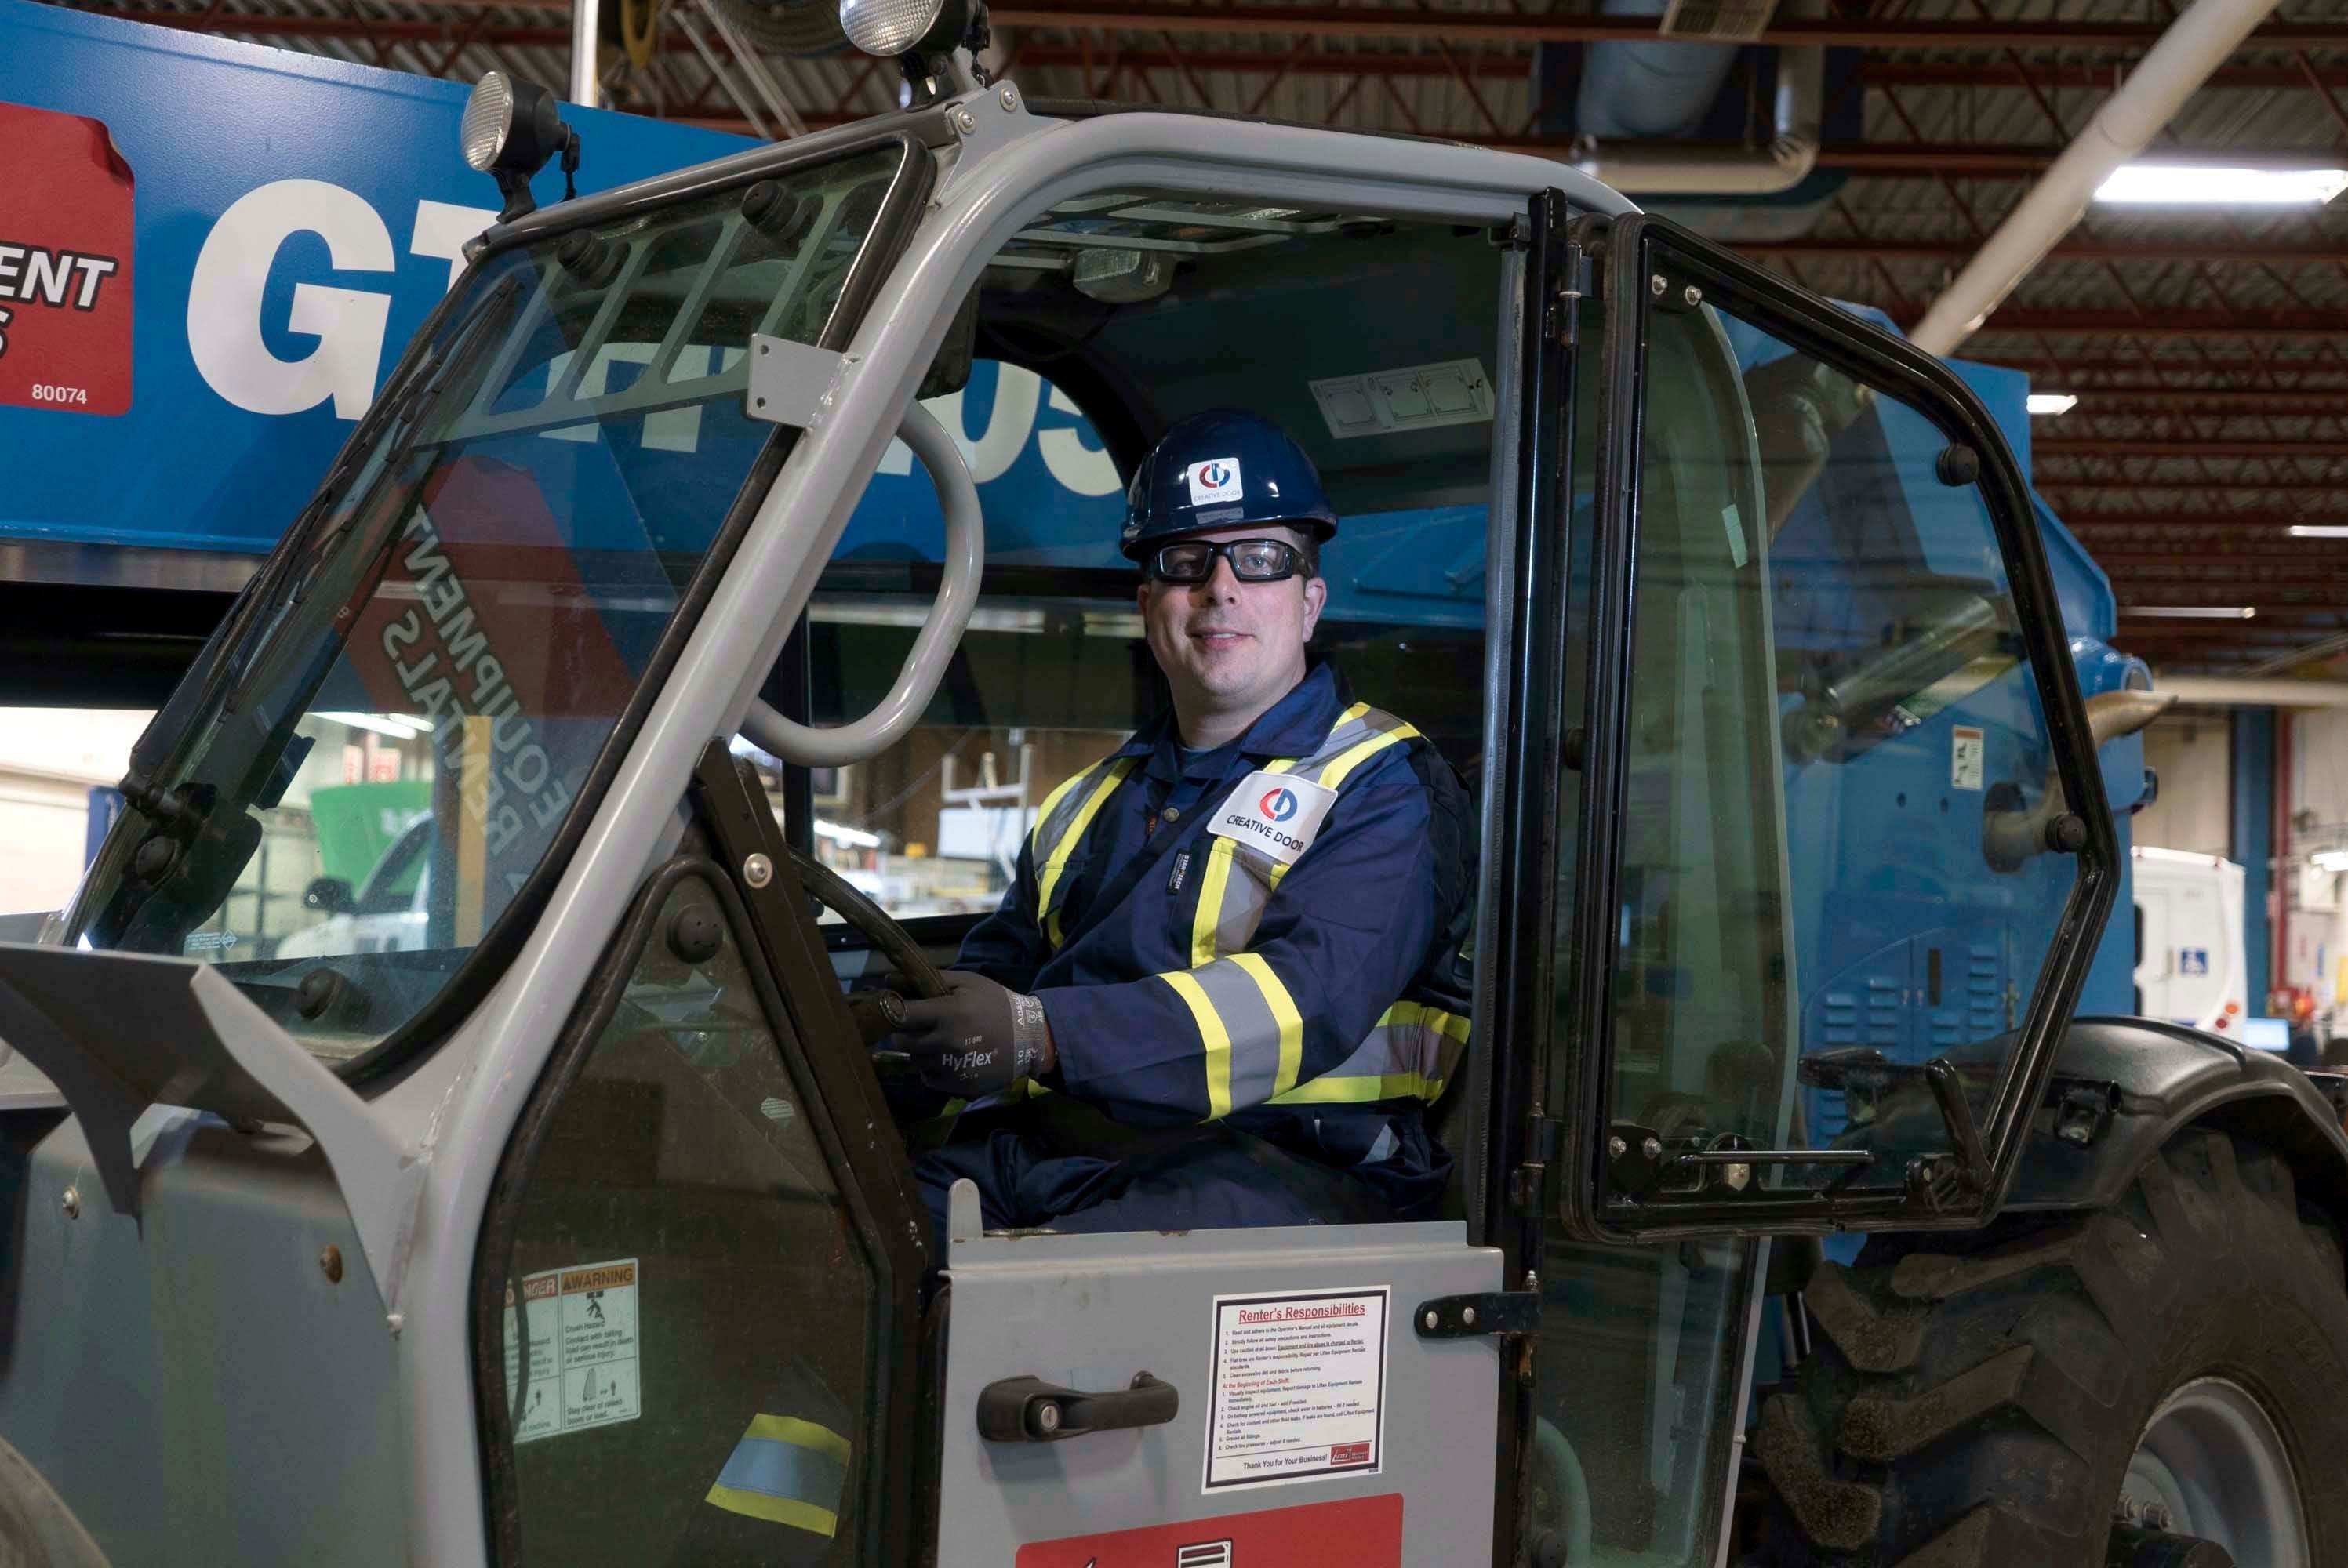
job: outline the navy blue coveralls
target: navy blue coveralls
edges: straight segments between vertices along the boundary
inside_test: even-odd
[[[1297,1169],[1348,1173],[1395,1218],[1426,1214],[1440,1198],[1452,1160],[1427,1134],[1424,1114],[1455,1071],[1467,1043],[1474,826],[1468,797],[1450,768],[1412,726],[1353,699],[1334,667],[1323,661],[1233,743],[1185,759],[1170,714],[1061,785],[1044,804],[999,909],[968,935],[957,963],[1042,1001],[1058,1055],[1048,1081],[1016,1084],[995,1102],[1070,1096],[1130,1130],[1218,1127],[1241,1135],[1176,1139],[1143,1162],[1110,1150],[1072,1154],[1019,1130],[1017,1114],[994,1116],[994,1130],[923,1154],[915,1166],[942,1236],[946,1189],[960,1176],[978,1184],[987,1228],[1167,1229],[1306,1223],[1331,1217]]]

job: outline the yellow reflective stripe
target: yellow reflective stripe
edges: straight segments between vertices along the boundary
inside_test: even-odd
[[[1234,851],[1234,840],[1218,835],[1213,837],[1196,908],[1190,957],[1193,968],[1203,966],[1219,957],[1217,937],[1220,917],[1226,895]]]
[[[1220,957],[1217,935],[1224,905],[1236,841],[1228,837],[1210,834],[1214,838],[1201,880],[1199,899],[1194,915],[1191,958],[1192,968],[1203,967]],[[1289,772],[1297,765],[1298,759],[1288,758],[1272,760],[1261,771],[1276,774]],[[1286,866],[1275,862],[1271,876],[1271,886],[1275,886]]]
[[[1173,971],[1159,975],[1187,1004],[1200,1030],[1204,1048],[1206,1079],[1209,1102],[1209,1121],[1227,1116],[1231,1111],[1231,1043],[1225,1025],[1198,981],[1188,971]]]
[[[798,1528],[829,1538],[837,1534],[838,1513],[814,1504],[753,1491],[718,1485],[712,1488],[705,1499],[708,1503],[736,1513]]]
[[[1343,1076],[1323,1075],[1268,1102],[1275,1105],[1362,1103],[1395,1099],[1416,1098],[1431,1103],[1441,1096],[1445,1081],[1412,1072],[1388,1075]]]
[[[1052,894],[1071,854],[1104,802],[1132,769],[1135,759],[1126,758],[1113,763],[1085,801],[1052,851],[1046,864],[1039,869],[1037,902],[1040,911],[1045,911],[1045,930],[1048,944],[1056,950],[1062,940],[1058,911],[1052,905]]]
[[[1341,1069],[1274,1096],[1269,1102],[1273,1104],[1362,1103],[1397,1098],[1417,1098],[1432,1103],[1443,1094],[1448,1077],[1412,1071],[1380,1074],[1345,1074]],[[1375,1027],[1383,1029],[1416,1028],[1429,1030],[1463,1048],[1471,1036],[1470,1018],[1426,1004],[1399,1000],[1380,1016]],[[1447,1075],[1457,1064],[1457,1052],[1446,1050],[1439,1066]]]
[[[1419,1024],[1434,1028],[1441,1034],[1462,1044],[1468,1040],[1472,1030],[1469,1018],[1425,1004],[1400,1000],[1378,1019],[1378,1025]]]
[[[745,1438],[769,1440],[825,1454],[843,1466],[850,1463],[852,1450],[849,1440],[827,1428],[800,1419],[761,1414],[754,1418],[744,1434]]]
[[[1052,820],[1053,813],[1066,795],[1094,769],[1088,766],[1063,781],[1047,794],[1038,810],[1035,824],[1031,831],[1031,851],[1037,860],[1039,871],[1043,854],[1040,836],[1045,825]]]
[[[1350,773],[1364,761],[1382,749],[1419,736],[1419,732],[1406,723],[1392,730],[1372,736],[1348,749],[1326,765],[1318,775],[1318,782],[1326,787],[1335,789]]]
[[[1279,1063],[1272,1091],[1275,1096],[1294,1087],[1301,1071],[1303,1020],[1291,995],[1266,960],[1256,953],[1245,952],[1231,956],[1231,962],[1254,981],[1280,1028]]]

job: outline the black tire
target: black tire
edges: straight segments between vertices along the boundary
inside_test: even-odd
[[[1823,1265],[1807,1296],[1818,1328],[1813,1355],[1790,1387],[1764,1401],[1756,1443],[1776,1495],[1764,1561],[1885,1568],[2101,1568],[2120,1485],[2146,1425],[2169,1393],[2199,1376],[2225,1376],[2256,1397],[2292,1455],[2313,1564],[2348,1563],[2348,1494],[2332,1472],[2348,1446],[2348,1295],[2339,1229],[2325,1214],[2298,1204],[2290,1168],[2257,1144],[2199,1130],[2169,1143],[2113,1209],[2081,1216],[2011,1216],[1979,1233],[1877,1236],[1849,1268]]]
[[[107,1559],[69,1510],[37,1471],[10,1444],[0,1439],[0,1568],[108,1568]]]

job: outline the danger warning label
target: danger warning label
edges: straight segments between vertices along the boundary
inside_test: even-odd
[[[520,1312],[512,1285],[507,1289],[505,1326],[506,1378],[517,1443],[641,1417],[637,1259],[627,1259],[549,1270],[526,1276],[520,1282]],[[520,1319],[527,1317],[529,1367],[522,1368]]]

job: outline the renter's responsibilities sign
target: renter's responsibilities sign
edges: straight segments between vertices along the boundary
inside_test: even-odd
[[[0,102],[0,404],[91,415],[120,415],[129,410],[132,394],[132,319],[133,175],[103,124],[93,118]]]

